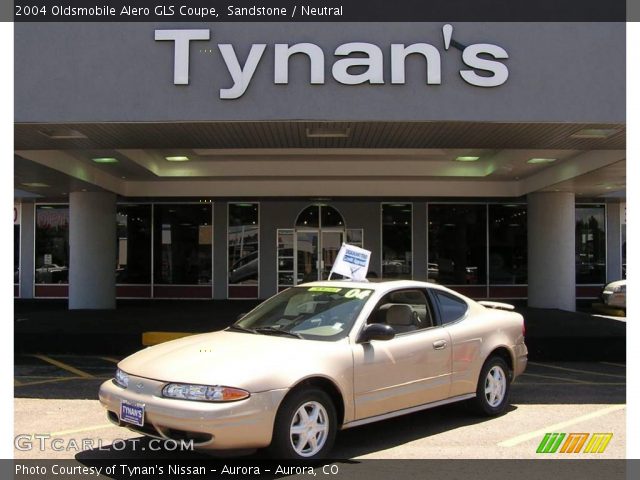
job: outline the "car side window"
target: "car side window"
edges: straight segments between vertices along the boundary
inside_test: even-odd
[[[366,323],[381,323],[389,325],[399,334],[427,328],[434,326],[432,311],[428,298],[425,291],[418,289],[406,289],[391,292],[382,297]]]
[[[445,292],[437,291],[433,291],[439,307],[441,323],[444,325],[458,320],[464,316],[468,308],[467,303],[456,297]]]

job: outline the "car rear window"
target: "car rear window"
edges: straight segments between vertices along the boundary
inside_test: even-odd
[[[467,303],[456,297],[445,292],[435,291],[433,292],[437,300],[439,307],[441,324],[451,323],[458,320],[464,316],[468,308]]]

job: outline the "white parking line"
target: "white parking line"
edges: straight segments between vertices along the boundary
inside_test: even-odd
[[[549,376],[545,375],[528,373],[524,373],[523,376],[528,377],[535,377],[548,379],[552,379],[561,381],[565,383],[573,383],[584,384],[593,383],[591,382],[562,377]]]
[[[79,433],[89,431],[104,429],[112,427],[115,428],[119,428],[115,425],[110,423],[95,425],[93,426],[75,429],[59,431],[48,434],[53,437]]]
[[[528,362],[529,365],[533,365],[543,367],[560,370],[578,373],[582,373],[594,375],[608,376],[618,378],[625,378],[624,375],[613,374],[577,369],[570,368],[553,365],[534,362]]]
[[[626,365],[624,364],[615,363],[611,362],[598,362],[605,365],[620,367],[622,368],[626,368]]]
[[[540,437],[546,433],[551,432],[558,431],[566,427],[588,420],[606,415],[613,412],[625,409],[627,405],[614,405],[603,409],[562,422],[550,425],[534,431],[517,436],[499,443],[497,445],[501,447],[512,447],[533,439]]]
[[[96,358],[102,359],[113,363],[119,363],[120,360],[117,359],[112,357],[104,356],[100,356]]]
[[[72,373],[79,377],[88,378],[93,378],[94,376],[90,374],[61,361],[52,358],[44,355],[37,354],[32,356],[57,367]]]

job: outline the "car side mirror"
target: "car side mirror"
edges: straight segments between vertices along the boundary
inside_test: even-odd
[[[390,326],[385,324],[376,323],[372,323],[365,326],[358,339],[358,343],[364,343],[369,342],[373,340],[377,340],[384,341],[389,340],[395,337],[396,333],[394,329]]]

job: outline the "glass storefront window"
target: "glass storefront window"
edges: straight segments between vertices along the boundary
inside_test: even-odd
[[[382,278],[404,278],[408,279],[412,278],[412,203],[400,204],[382,204],[381,208],[382,214]]]
[[[440,204],[430,204],[428,211],[428,277],[441,284],[454,285],[485,284],[486,280],[486,254],[487,250],[486,233],[486,205]]]
[[[121,284],[151,284],[151,205],[118,205],[116,218],[117,226],[117,248],[116,283]]]
[[[344,228],[344,220],[341,214],[334,207],[327,205],[321,205],[317,204],[306,207],[298,216],[296,220],[296,227],[305,228],[329,228],[331,227]]]
[[[287,287],[295,285],[294,278],[294,229],[278,229],[277,234],[277,252],[278,257],[277,261],[278,271],[278,287]]]
[[[259,276],[259,203],[229,203],[228,208],[228,264],[229,272],[228,285],[257,285]]]
[[[527,210],[526,205],[489,205],[489,282],[493,285],[502,285],[527,284]]]
[[[576,247],[576,284],[604,284],[606,280],[606,242],[605,219],[605,205],[576,205],[576,233],[575,237]]]
[[[158,284],[189,285],[204,285],[211,284],[212,278],[212,211],[211,204],[155,204],[154,209],[154,281]]]
[[[20,272],[19,266],[20,260],[20,224],[14,224],[14,284],[19,284]]]
[[[69,256],[69,210],[68,205],[36,205],[35,259],[35,282],[42,284],[68,284]]]
[[[363,239],[363,229],[347,229],[346,232],[347,238],[345,243],[352,245],[362,248],[364,248]]]

